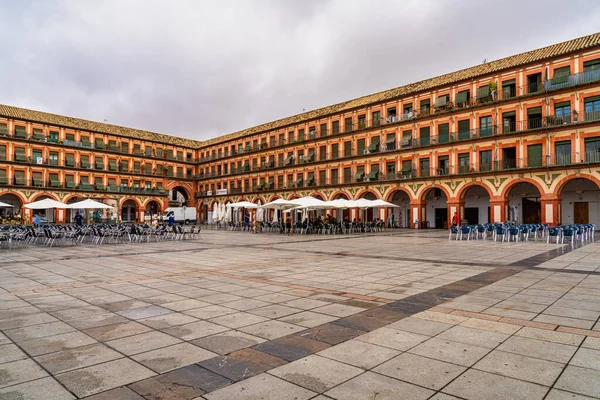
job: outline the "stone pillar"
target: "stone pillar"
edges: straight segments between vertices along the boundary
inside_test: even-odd
[[[509,203],[507,199],[490,199],[490,223],[503,222],[507,220],[508,215],[507,210]]]
[[[416,222],[419,221],[419,228],[424,227],[423,222],[426,221],[426,205],[427,205],[426,201],[417,200],[411,201],[410,206],[410,221],[409,225],[412,229],[416,227]]]
[[[561,223],[561,200],[556,198],[550,199],[545,199],[541,198],[541,219],[543,224],[547,224],[551,226],[560,225]]]
[[[449,200],[448,202],[447,200],[448,218],[448,227],[453,224],[452,223],[453,219],[455,213],[458,213],[459,217],[460,222],[461,221],[465,218],[464,207],[465,203],[464,200]]]

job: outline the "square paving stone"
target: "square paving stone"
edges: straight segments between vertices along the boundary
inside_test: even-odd
[[[265,339],[261,338],[237,331],[229,331],[206,337],[201,338],[191,341],[191,343],[216,353],[223,355],[245,348],[251,347],[257,344],[265,342]]]
[[[237,312],[235,309],[224,307],[217,305],[211,305],[213,306],[204,307],[196,309],[188,310],[181,312],[185,314],[200,319],[209,319]]]
[[[470,400],[542,400],[548,391],[547,387],[481,371],[470,369],[456,379],[443,389],[443,392]]]
[[[289,301],[281,304],[287,306],[297,308],[305,310],[310,310],[319,307],[331,304],[331,303],[314,299],[308,298],[301,298]]]
[[[296,314],[302,312],[303,310],[278,304],[274,304],[259,308],[248,310],[248,312],[253,314],[272,319],[280,318],[285,317],[289,315]]]
[[[0,388],[25,382],[49,376],[49,375],[31,359],[25,359],[7,363],[0,364]]]
[[[319,352],[318,355],[339,361],[365,369],[370,369],[400,354],[400,352],[389,348],[379,346],[358,340],[351,340],[326,349]]]
[[[229,314],[208,320],[213,323],[225,326],[231,328],[235,329],[250,325],[256,324],[262,322],[268,321],[269,319],[261,316],[248,313],[244,312],[237,312],[239,313]]]
[[[387,326],[387,328],[395,329],[429,336],[434,336],[447,330],[453,326],[453,325],[440,322],[431,321],[413,317],[408,317],[393,323]]]
[[[265,371],[269,370],[287,363],[285,360],[257,350],[251,349],[244,349],[232,353],[227,356],[214,358],[200,362],[199,365],[234,381],[239,381],[260,374]]]
[[[165,329],[163,332],[187,341],[223,332],[229,330],[229,328],[206,321],[199,321],[188,324],[181,325]]]
[[[291,334],[304,330],[304,327],[299,326],[274,320],[272,320],[248,326],[238,329],[241,331],[246,333],[264,338],[270,340],[274,339]]]
[[[382,307],[361,312],[338,320],[332,323],[355,329],[366,331],[371,331],[398,321],[407,316],[402,314]]]
[[[405,351],[430,338],[427,336],[383,327],[365,334],[357,338],[358,340],[394,349],[402,351]]]
[[[271,303],[254,299],[239,299],[234,301],[228,302],[221,304],[223,307],[227,307],[228,309],[232,309],[240,311],[245,311],[249,310],[270,305]]]
[[[261,374],[216,391],[203,395],[208,400],[284,400],[282,399],[305,400],[311,399],[317,394],[313,392],[268,374]],[[285,393],[285,397],[281,396]]]
[[[439,339],[434,337],[409,350],[409,352],[415,354],[468,367],[472,365],[487,354],[490,350],[486,348],[461,343],[457,342]]]
[[[100,304],[101,307],[109,311],[113,312],[133,309],[143,307],[149,306],[150,304],[146,302],[135,299],[128,299],[119,301]]]
[[[325,393],[326,395],[338,400],[356,400],[375,399],[380,400],[417,399],[428,399],[434,392],[418,386],[403,382],[371,372],[367,372],[344,383]]]
[[[229,385],[231,381],[210,371],[196,365],[192,365],[157,376],[149,378],[132,384],[128,387],[148,400],[178,400],[193,399],[207,392],[216,390],[225,386]]]
[[[312,355],[271,370],[269,373],[318,393],[324,392],[360,374],[365,371],[361,369],[316,355]]]
[[[163,333],[155,331],[149,332],[114,340],[106,342],[105,344],[127,355],[132,355],[168,346],[182,342],[178,339]]]
[[[75,399],[75,397],[60,385],[57,381],[50,377],[40,379],[11,386],[0,390],[0,399],[13,400],[66,400]],[[121,400],[127,400],[125,399],[118,399]]]
[[[470,344],[491,349],[496,347],[510,336],[505,334],[464,327],[459,325],[451,328],[438,335],[437,338],[441,339],[450,340],[463,343]]]
[[[147,332],[151,330],[151,329],[144,325],[133,321],[126,322],[102,326],[83,330],[84,333],[98,340],[103,342]]]
[[[87,396],[132,383],[149,377],[155,375],[155,373],[139,364],[131,360],[124,358],[60,374],[55,377],[59,381],[79,397]]]
[[[324,342],[331,345],[335,345],[354,338],[364,334],[366,332],[332,324],[324,324],[296,334],[299,336]]]
[[[466,370],[467,368],[440,361],[407,353],[404,353],[379,366],[372,371],[388,376],[435,390],[439,390]]]
[[[58,319],[48,314],[44,313],[39,313],[37,314],[32,314],[5,319],[0,321],[0,325],[3,330],[26,327],[29,326],[48,323],[60,321]]]
[[[342,304],[330,304],[325,306],[319,307],[312,310],[314,312],[320,313],[328,315],[335,316],[340,318],[345,317],[364,311],[364,308],[350,306]]]
[[[35,339],[74,331],[76,329],[61,321],[35,325],[21,328],[6,330],[3,332],[14,341],[18,343],[23,341]],[[2,344],[1,340],[0,344]]]
[[[84,367],[109,361],[123,357],[123,355],[99,343],[57,352],[36,357],[35,358],[42,366],[52,374],[56,374],[67,371]]]
[[[212,304],[206,302],[194,299],[185,299],[187,300],[182,300],[174,302],[161,304],[161,307],[167,308],[176,311],[181,311],[199,308],[202,307],[209,306]]]
[[[546,397],[545,400],[591,400],[595,399],[595,398],[577,394],[556,389],[552,389]]]
[[[519,336],[546,341],[576,346],[580,345],[585,338],[582,336],[568,333],[552,331],[551,330],[535,328],[531,327],[525,327],[515,333],[515,336]]]
[[[317,313],[310,311],[304,311],[295,314],[284,317],[279,319],[279,321],[302,326],[308,328],[310,328],[324,324],[329,322],[336,321],[338,317]]]
[[[125,322],[129,322],[127,319],[119,315],[112,313],[107,313],[84,318],[82,318],[68,321],[68,324],[75,328],[83,330],[96,327],[108,325]]]
[[[587,348],[580,348],[572,359],[569,364],[572,365],[584,368],[594,369],[595,370],[600,371],[600,350],[596,350]],[[0,355],[2,349],[0,346]]]
[[[512,336],[499,346],[497,349],[503,351],[526,356],[538,358],[561,363],[567,363],[571,358],[577,349],[577,347],[568,345],[527,338],[527,337]]]
[[[23,352],[14,344],[8,344],[4,345],[0,345],[0,364],[19,360],[28,358],[28,356]]]
[[[489,354],[473,366],[473,368],[493,373],[523,380],[548,386],[551,386],[564,368],[564,364],[528,357],[496,350]]]
[[[131,357],[136,361],[156,372],[161,373],[202,361],[219,355],[188,343],[182,343],[138,354]]]
[[[85,400],[146,400],[132,390],[126,387],[121,387],[119,388],[113,389],[100,393],[85,398]]]
[[[71,332],[22,342],[19,344],[23,349],[32,356],[38,356],[44,354],[65,350],[97,343],[98,342],[86,334],[79,332]]]
[[[130,319],[135,320],[157,316],[167,314],[173,312],[172,310],[161,307],[154,305],[149,306],[137,308],[128,310],[118,311],[117,314]]]
[[[289,361],[293,361],[313,354],[330,346],[328,344],[318,341],[298,336],[291,335],[259,344],[254,347],[256,349],[283,359]]]
[[[190,323],[199,321],[198,319],[181,313],[171,313],[167,314],[138,320],[138,322],[145,325],[155,329],[165,329],[171,327]]]
[[[88,306],[86,307],[82,307],[56,311],[49,313],[64,321],[67,321],[80,318],[85,318],[96,315],[101,315],[107,312],[102,308],[94,306]]]

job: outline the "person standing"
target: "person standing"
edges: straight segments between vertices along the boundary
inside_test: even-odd
[[[33,221],[34,227],[39,227],[41,223],[41,218],[39,213],[35,213]]]
[[[175,215],[171,214],[168,219],[168,226],[171,227],[173,226],[175,222],[174,216]]]
[[[77,211],[75,217],[75,222],[77,226],[81,227],[83,224],[83,218],[80,214],[79,211]]]
[[[453,225],[457,227],[459,226],[460,220],[457,212],[455,212],[452,221]]]

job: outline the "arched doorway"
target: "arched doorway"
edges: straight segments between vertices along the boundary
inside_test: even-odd
[[[388,226],[404,228],[405,227],[410,227],[410,199],[407,193],[402,190],[397,190],[388,198],[390,199],[387,201],[400,207],[395,208],[391,208],[390,216],[388,218]]]
[[[188,199],[188,192],[184,188],[180,186],[176,186],[169,191],[169,206],[180,207],[187,204]]]
[[[146,208],[145,211],[149,213],[151,216],[160,214],[161,210],[161,206],[160,205],[157,201],[151,200],[146,204]]]
[[[377,208],[368,208],[363,211],[364,218],[363,222],[370,222],[372,221],[379,216],[379,209]],[[370,192],[365,192],[359,197],[362,199],[371,200],[375,200],[378,198],[377,197],[374,193]]]
[[[468,225],[489,223],[491,219],[490,216],[491,211],[490,204],[490,196],[487,190],[483,186],[477,185],[473,185],[465,190],[462,195],[464,200],[464,214],[462,217],[467,221]]]
[[[559,194],[561,199],[561,224],[593,224],[600,225],[600,189],[596,183],[586,178],[575,178],[564,185],[561,189]]]
[[[541,217],[541,194],[537,187],[533,184],[528,182],[520,182],[511,187],[507,194],[508,202],[508,208],[507,219],[510,221],[521,224],[538,224],[542,222]]]
[[[124,202],[121,208],[121,218],[122,222],[137,222],[138,217],[137,216],[138,207],[136,201],[129,199]]]
[[[424,218],[425,224],[424,226],[420,220],[420,227],[426,227],[440,229],[447,229],[449,225],[448,216],[448,206],[447,201],[448,199],[444,190],[434,187],[426,191],[423,196],[425,213]]]
[[[7,219],[12,219],[16,215],[21,213],[21,209],[23,205],[19,197],[13,194],[5,194],[0,196],[0,202],[8,204],[13,207],[0,208],[0,217]]]

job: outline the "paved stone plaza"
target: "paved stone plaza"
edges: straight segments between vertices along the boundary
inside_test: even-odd
[[[582,246],[547,244],[543,242],[498,243],[489,241],[448,242],[446,232],[409,230],[365,236],[294,236],[216,231],[203,232],[203,240],[139,244],[0,250],[0,399],[53,400],[78,398],[134,400],[147,399],[264,400],[529,399],[600,399],[600,244],[592,243]]]

